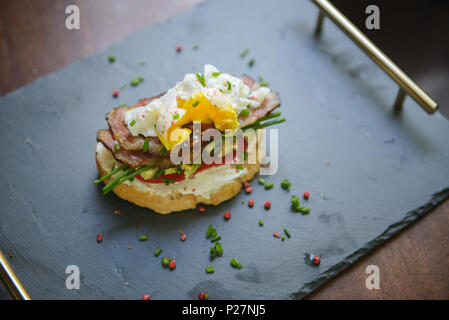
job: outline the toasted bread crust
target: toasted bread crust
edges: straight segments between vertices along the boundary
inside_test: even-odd
[[[230,199],[239,193],[242,187],[242,183],[252,179],[258,171],[260,166],[259,161],[255,164],[247,164],[243,165],[247,170],[245,174],[236,178],[230,180],[217,191],[211,193],[206,196],[201,194],[187,193],[182,193],[174,189],[170,194],[166,195],[155,192],[151,184],[142,188],[137,188],[131,184],[121,184],[113,189],[112,191],[121,198],[143,207],[149,208],[158,213],[163,214],[195,208],[199,203],[217,205],[222,202]],[[105,148],[96,153],[96,160],[99,176],[103,177],[111,171],[107,167],[105,159],[109,155],[100,153],[105,152],[109,153],[110,157],[113,157],[109,150]],[[105,181],[107,184],[111,179]]]

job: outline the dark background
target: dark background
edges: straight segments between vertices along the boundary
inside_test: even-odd
[[[132,33],[184,10],[199,2],[198,0],[151,1],[137,0],[130,2],[106,0],[89,1],[77,0],[28,0],[14,1],[0,1],[0,96],[19,88],[39,77],[61,68],[82,57],[103,49]],[[342,274],[311,295],[310,298],[339,299],[349,298],[356,299],[449,299],[449,201],[446,201],[430,214],[352,266]],[[448,5],[441,1],[384,1],[334,0],[334,4],[346,15],[382,50],[439,104],[441,113],[449,118],[449,56],[448,37],[449,14]],[[65,17],[65,6],[76,3],[80,8],[82,29],[76,32],[67,32],[64,25]],[[366,290],[364,285],[366,277],[365,268],[372,263],[382,269],[381,290]],[[370,4],[377,4],[380,9],[380,30],[365,30],[365,7]],[[333,22],[326,20],[323,28],[326,33],[326,25]]]

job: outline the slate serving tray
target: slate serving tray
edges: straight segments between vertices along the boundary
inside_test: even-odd
[[[323,38],[318,41],[312,37],[317,10],[309,1],[243,1],[229,0],[208,2],[133,35],[103,52],[82,59],[0,99],[1,179],[0,249],[15,256],[10,262],[32,298],[79,299],[115,298],[138,299],[147,292],[155,299],[196,299],[199,291],[208,290],[211,299],[272,299],[301,298],[435,206],[449,195],[449,122],[438,113],[429,117],[412,99],[407,99],[402,113],[394,116],[391,106],[398,87],[331,23],[326,24]],[[107,126],[103,116],[108,110],[123,103],[133,104],[139,98],[155,95],[170,87],[186,73],[201,71],[204,63],[213,63],[223,71],[237,74],[262,75],[281,96],[283,112],[288,121],[279,126],[280,160],[278,174],[264,178],[276,185],[270,192],[253,182],[255,207],[251,209],[240,203],[249,199],[244,193],[202,214],[194,210],[162,216],[119,199],[113,194],[103,197],[98,186],[91,184],[97,174],[94,157],[96,131]],[[211,244],[204,236],[210,222],[222,236],[223,256],[210,263],[208,255]],[[311,214],[304,216],[290,211],[290,196],[309,190]],[[67,265],[78,265],[81,272],[81,289],[68,291],[65,286]],[[164,249],[162,255],[177,258],[177,269],[171,272],[161,267],[160,259],[152,255],[158,246]],[[117,100],[111,97],[112,90],[138,76],[146,80],[136,88],[126,87]],[[317,268],[306,265],[302,257],[306,251],[321,255],[323,263]],[[272,237],[273,231],[281,232],[287,227],[293,237],[283,242]],[[244,266],[241,270],[232,269],[229,263],[236,256]],[[293,184],[289,193],[278,186],[287,177]],[[232,210],[232,220],[223,222],[223,211]],[[214,265],[216,272],[207,276],[204,270],[206,265]],[[188,235],[185,243],[178,240],[180,227]],[[272,210],[264,211],[263,201],[272,200]],[[243,59],[238,54],[245,48],[250,48],[249,56]],[[185,46],[181,55],[173,50],[179,42]],[[110,53],[118,58],[113,65],[106,60]],[[95,243],[98,232],[105,236],[102,244]],[[139,235],[148,234],[149,241],[139,242]],[[256,58],[253,68],[247,66],[250,58]],[[258,226],[259,218],[265,221],[265,227]],[[120,217],[112,212],[121,209]],[[197,43],[199,50],[191,49]]]

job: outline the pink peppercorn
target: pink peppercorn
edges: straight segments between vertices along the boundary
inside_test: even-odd
[[[170,270],[174,270],[176,267],[176,260],[174,259],[172,260],[171,260],[169,264],[169,268]]]
[[[179,52],[181,52],[183,48],[184,47],[180,44],[179,43],[176,47],[176,51]]]
[[[278,232],[274,232],[273,235],[274,237],[279,238],[280,238],[280,234]]]
[[[185,234],[181,234],[180,239],[181,241],[185,241],[186,239],[186,235]]]
[[[112,97],[116,97],[114,98],[118,97],[119,93],[119,90],[115,89],[117,90],[114,90],[112,94],[114,96]]]
[[[231,212],[229,211],[228,211],[224,213],[224,218],[227,220],[229,220],[231,216]]]
[[[204,300],[205,298],[205,292],[200,292],[198,297],[199,299],[200,300]]]
[[[199,212],[203,213],[207,210],[206,209],[204,206],[200,205],[198,209]]]
[[[308,191],[306,191],[305,193],[304,191],[303,197],[305,197],[303,198],[307,200],[307,198],[308,200],[310,195]]]
[[[248,205],[249,207],[253,207],[254,205],[254,199],[249,199],[248,201]]]
[[[244,182],[243,184],[244,188],[248,188],[252,186],[251,185],[249,182]]]
[[[253,190],[252,187],[248,187],[246,188],[245,189],[245,193],[249,194],[252,193]]]
[[[265,209],[270,209],[271,205],[271,201],[267,200],[264,204]]]
[[[142,296],[142,300],[150,300],[151,296],[150,294],[146,294]]]
[[[97,243],[101,243],[103,238],[102,234],[98,234],[96,238],[97,242]]]

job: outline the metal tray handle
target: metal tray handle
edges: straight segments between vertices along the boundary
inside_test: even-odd
[[[316,27],[315,32],[318,36],[321,32],[325,14],[354,42],[386,73],[397,83],[400,87],[395,103],[395,109],[401,108],[407,92],[427,113],[432,114],[438,109],[437,103],[432,99],[415,83],[394,63],[378,48],[346,17],[327,0],[311,0],[317,5],[320,10]]]

